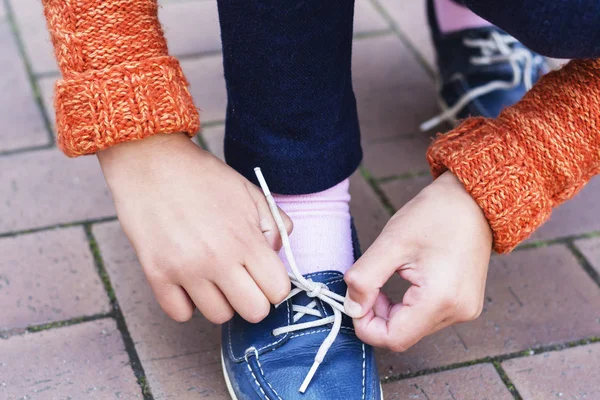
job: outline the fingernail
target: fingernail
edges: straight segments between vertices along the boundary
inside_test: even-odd
[[[362,309],[361,305],[353,300],[347,295],[344,302],[344,307],[347,314],[349,316],[353,318],[358,318],[362,317]]]

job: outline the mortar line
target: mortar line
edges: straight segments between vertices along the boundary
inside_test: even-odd
[[[502,367],[500,362],[495,361],[492,363],[502,381],[515,400],[523,400],[515,385],[510,378],[506,372]]]
[[[428,368],[414,372],[398,374],[381,379],[382,383],[389,383],[435,373],[457,369],[474,365],[487,364],[496,362],[500,363],[508,360],[528,357],[541,354],[564,350],[577,347],[584,346],[596,343],[600,343],[600,338],[596,336],[574,341],[570,341],[558,344],[531,348],[527,350],[494,356],[490,356],[463,362],[450,364],[443,366],[432,368]]]
[[[113,312],[108,312],[106,313],[101,313],[76,317],[64,320],[55,321],[39,324],[35,324],[20,328],[14,328],[0,331],[0,339],[8,339],[16,336],[20,336],[26,333],[34,333],[76,325],[97,320],[113,318]]]
[[[368,170],[362,165],[358,167],[361,175],[365,180],[371,188],[390,216],[394,215],[396,210],[390,200],[380,187],[377,181],[372,176]]]
[[[6,14],[6,18],[13,34],[20,57],[25,67],[26,72],[36,104],[41,115],[45,127],[49,142],[48,145],[53,146],[56,139],[52,128],[52,124],[49,117],[41,95],[41,90],[38,84],[33,68],[25,50],[25,45],[21,35],[19,27],[16,20],[12,5],[9,0],[4,0]]]
[[[600,289],[600,275],[596,269],[592,265],[585,255],[581,252],[572,239],[569,239],[564,242],[567,247],[573,254],[577,260],[579,265],[582,267],[587,274],[596,284]]]
[[[84,227],[90,250],[92,253],[97,272],[104,286],[106,293],[109,298],[117,325],[122,337],[124,345],[130,361],[131,366],[136,377],[142,393],[144,400],[154,400],[153,396],[149,387],[144,369],[132,338],[127,326],[126,322],[113,288],[110,277],[104,265],[98,244],[93,234],[91,224],[85,224]]]
[[[49,231],[57,229],[63,229],[73,227],[78,227],[83,226],[86,224],[96,224],[100,223],[117,221],[118,220],[116,216],[109,216],[100,218],[84,220],[56,224],[39,227],[28,229],[19,230],[0,233],[0,238],[15,237],[23,235],[41,232]]]

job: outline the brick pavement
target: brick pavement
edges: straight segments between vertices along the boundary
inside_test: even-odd
[[[163,399],[226,398],[218,360],[219,330],[197,315],[186,325],[169,321],[154,301],[133,252],[119,226],[109,194],[94,157],[66,160],[53,145],[52,87],[58,73],[38,0],[0,0],[0,68],[0,117],[4,127],[0,132],[0,373],[0,399]],[[386,399],[460,400],[549,399],[600,399],[600,221],[600,180],[596,179],[575,199],[558,210],[553,217],[530,241],[509,256],[492,258],[484,310],[479,320],[441,331],[401,355],[380,351],[379,362]],[[352,208],[364,248],[372,242],[393,211],[399,208],[430,181],[422,154],[430,139],[416,130],[419,123],[436,112],[433,54],[425,22],[423,1],[357,0],[353,70],[365,152],[363,167],[352,178]],[[226,95],[223,82],[216,3],[210,0],[162,0],[160,13],[172,52],[181,58],[205,125],[199,142],[221,157]],[[385,288],[398,300],[406,286],[397,278]]]

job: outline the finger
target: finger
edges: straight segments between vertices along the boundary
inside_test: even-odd
[[[234,267],[232,272],[219,277],[215,283],[225,296],[230,304],[240,316],[251,323],[255,323],[259,322],[267,316],[270,310],[270,303],[263,293],[243,266],[238,265]]]
[[[192,317],[194,309],[194,304],[182,287],[178,285],[169,283],[157,282],[154,280],[149,280],[149,283],[160,306],[169,317],[178,322],[186,322]]]
[[[278,304],[288,295],[291,289],[291,284],[285,266],[275,251],[264,243],[256,243],[252,248],[252,253],[248,254],[245,264],[246,269],[254,281],[272,304]]]
[[[361,318],[372,308],[380,292],[381,288],[395,272],[399,268],[410,268],[405,265],[403,267],[400,257],[389,258],[390,248],[394,248],[395,244],[390,244],[386,238],[382,235],[375,242],[365,253],[346,273],[344,279],[348,286],[348,289],[344,305],[346,313],[353,318]]]
[[[216,324],[221,324],[232,318],[234,313],[233,309],[222,292],[211,282],[202,278],[201,280],[192,284],[186,286],[185,289],[198,309],[204,316],[208,320]]]
[[[378,347],[386,347],[396,351],[404,351],[415,344],[425,336],[432,333],[445,320],[435,302],[428,301],[429,297],[423,295],[423,290],[416,286],[411,286],[404,296],[402,304],[392,304],[384,294],[380,294],[375,301],[374,309],[369,311],[363,318],[353,320],[357,335],[364,341]],[[424,299],[418,302],[412,299]]]
[[[256,206],[259,218],[259,226],[265,238],[271,247],[271,248],[278,252],[282,246],[281,236],[276,223],[263,193],[255,186],[248,182],[250,195],[253,199]],[[293,231],[293,222],[285,212],[278,207],[278,210],[282,219],[288,235]]]

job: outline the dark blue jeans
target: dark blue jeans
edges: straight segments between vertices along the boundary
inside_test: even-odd
[[[228,97],[226,124],[225,151],[227,162],[244,176],[255,182],[253,168],[260,165],[272,191],[283,194],[297,194],[312,193],[326,189],[349,177],[359,164],[362,156],[357,112],[351,77],[351,64],[354,0],[218,0],[223,48],[224,70]],[[600,55],[600,0],[461,0],[478,13],[538,51],[552,56],[595,57]]]

